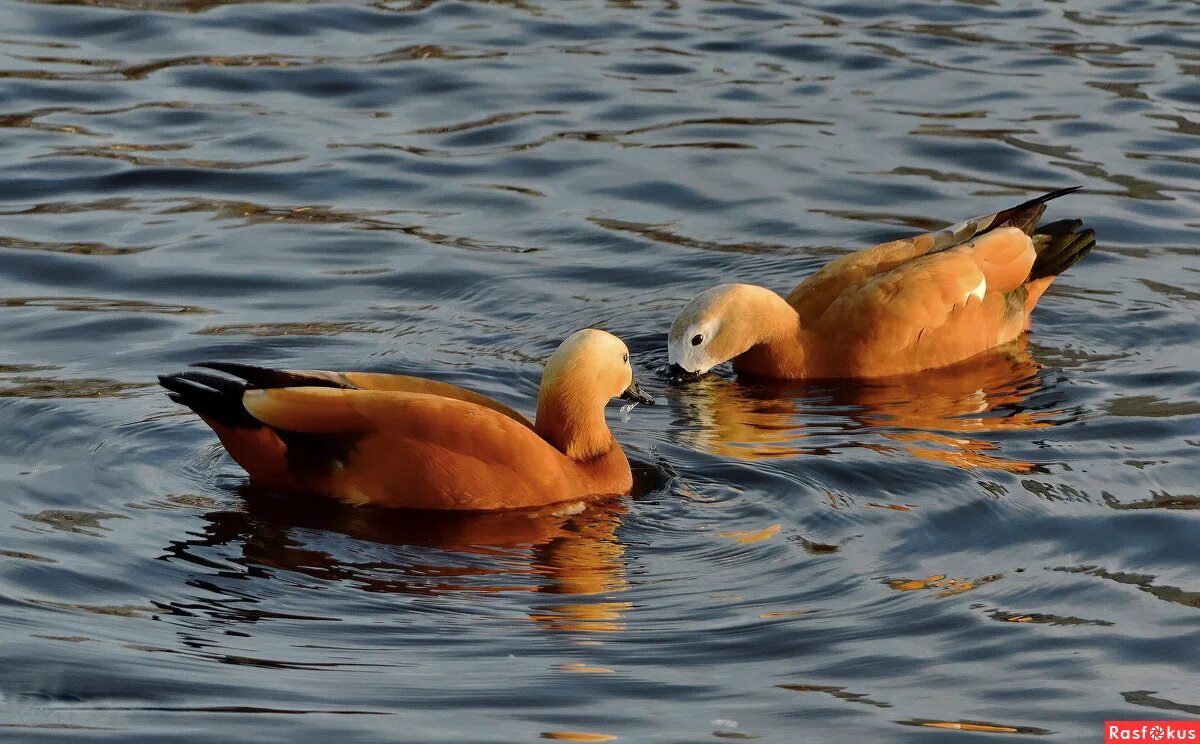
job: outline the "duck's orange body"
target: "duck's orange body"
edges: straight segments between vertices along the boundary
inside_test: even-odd
[[[829,378],[869,378],[908,374],[956,363],[1013,340],[1030,328],[1030,313],[1053,279],[1093,247],[1095,235],[1072,220],[1036,227],[1047,201],[1074,189],[1049,194],[1003,212],[970,220],[948,229],[879,245],[835,260],[797,286],[786,298],[753,285],[722,285],[697,296],[674,320],[668,342],[671,362],[686,373],[701,373],[729,359],[739,373],[778,379]]]
[[[202,365],[242,378],[242,382],[197,371],[159,378],[176,400],[196,410],[254,482],[274,490],[316,492],[350,503],[422,509],[489,510],[525,508],[630,492],[632,478],[627,458],[606,427],[603,408],[608,399],[623,394],[644,396],[632,381],[624,345],[613,336],[575,335],[550,360],[539,399],[539,427],[508,407],[472,391],[427,379],[387,374],[278,371],[232,364]]]

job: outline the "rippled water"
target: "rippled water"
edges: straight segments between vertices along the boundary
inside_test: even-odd
[[[575,731],[648,743],[755,737],[768,741],[1099,740],[1103,719],[1200,716],[1199,358],[1200,6],[1189,2],[535,2],[225,3],[215,0],[0,0],[0,593],[0,737],[23,741],[529,741]],[[207,357],[304,367],[404,371],[468,385],[530,412],[542,361],[567,332],[592,324],[622,334],[664,405],[609,417],[639,471],[636,496],[579,513],[435,519],[288,502],[252,490],[206,428],[151,386],[154,375]],[[1052,206],[1050,218],[1081,216],[1099,233],[1099,247],[1041,301],[1030,344],[921,380],[859,386],[756,387],[721,378],[676,391],[655,380],[670,316],[695,291],[732,277],[783,290],[841,251],[998,209],[1043,190],[1074,183],[1085,190]]]

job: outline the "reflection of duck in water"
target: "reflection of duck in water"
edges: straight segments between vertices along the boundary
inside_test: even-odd
[[[976,218],[944,230],[891,242],[837,259],[798,285],[786,299],[768,289],[745,284],[726,284],[705,291],[688,303],[675,318],[668,333],[668,359],[678,377],[697,376],[729,360],[740,374],[771,379],[876,378],[913,373],[954,364],[1017,339],[1029,329],[1032,310],[1054,279],[1088,252],[1095,243],[1092,230],[1080,230],[1080,222],[1066,220],[1038,226],[1046,202],[1075,190],[1064,188],[992,215]]]
[[[681,410],[686,422],[675,429],[684,443],[699,450],[722,456],[751,460],[793,456],[805,452],[801,442],[805,435],[800,417],[801,402],[796,399],[803,391],[787,385],[770,387],[740,384],[710,375],[681,388],[668,400],[668,404]]]
[[[710,377],[681,388],[673,403],[682,407],[697,426],[682,429],[686,443],[714,454],[749,460],[807,454],[805,425],[801,414],[837,415],[854,423],[853,428],[879,430],[881,436],[898,443],[909,455],[966,468],[989,468],[1025,473],[1037,467],[1031,463],[1007,459],[992,453],[999,447],[993,442],[971,436],[1003,431],[1040,429],[1051,426],[1058,411],[1027,411],[1020,408],[1040,388],[1039,367],[1029,353],[1025,338],[957,365],[913,375],[836,386],[788,384],[748,385]]]
[[[592,328],[576,333],[563,342],[548,360],[539,392],[536,424],[504,405],[472,391],[436,381],[399,375],[279,371],[237,364],[213,363],[202,365],[226,374],[187,372],[158,378],[174,400],[193,409],[216,433],[224,446],[258,485],[276,490],[324,493],[347,503],[423,509],[468,510],[516,509],[628,493],[633,483],[628,460],[605,423],[604,406],[615,397],[654,404],[633,379],[628,350],[616,336]]]
[[[568,596],[579,599],[530,607],[529,617],[545,627],[562,630],[609,632],[622,630],[621,617],[630,604],[609,598],[627,588],[624,548],[616,534],[627,508],[622,499],[599,501],[557,509],[470,513],[452,512],[395,511],[370,507],[352,508],[324,500],[299,497],[282,498],[249,485],[243,489],[246,510],[210,512],[202,537],[173,545],[172,552],[188,552],[202,546],[240,544],[243,564],[303,574],[322,581],[343,581],[371,592],[414,594],[524,592]],[[320,547],[320,535],[327,532],[340,533],[361,541],[396,550],[355,550],[353,555],[372,554],[370,560],[348,560]],[[300,538],[310,529],[316,538]]]
[[[614,600],[608,596],[627,589],[625,573],[625,549],[614,533],[625,510],[614,503],[608,513],[596,512],[588,517],[572,522],[570,532],[547,541],[534,548],[534,570],[548,577],[551,581],[539,590],[565,599],[537,609],[530,615],[531,619],[551,629],[578,632],[616,632],[624,629],[623,616],[632,606],[631,602]],[[585,597],[596,598],[581,601]]]
[[[970,436],[1006,431],[1024,431],[1052,427],[1059,410],[1032,411],[1020,410],[1027,399],[1041,388],[1038,365],[1029,353],[1027,338],[1021,337],[1007,348],[995,350],[959,364],[921,374],[868,382],[846,391],[846,398],[862,408],[851,417],[865,427],[893,429],[882,433],[884,437],[900,443],[907,454],[964,468],[987,468],[1023,473],[1037,469],[1035,464],[990,454],[999,448],[995,442]]]

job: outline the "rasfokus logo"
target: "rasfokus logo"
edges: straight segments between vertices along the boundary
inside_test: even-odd
[[[1119,742],[1162,742],[1166,744],[1172,742],[1194,742],[1200,744],[1200,720],[1195,721],[1105,721],[1105,744],[1115,744]]]

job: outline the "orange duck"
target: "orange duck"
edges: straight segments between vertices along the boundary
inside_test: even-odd
[[[838,258],[798,285],[786,298],[764,288],[745,284],[724,284],[705,291],[688,303],[674,319],[668,337],[669,368],[676,378],[688,379],[731,359],[737,373],[773,379],[836,378],[869,378],[908,374],[956,363],[1015,339],[1030,328],[1030,314],[1051,282],[1095,246],[1094,232],[1073,219],[1037,226],[1046,202],[1075,191],[1076,187],[1052,192],[995,214],[976,218],[946,229],[886,243]]]
[[[233,363],[196,364],[225,374],[193,371],[159,377],[172,399],[192,409],[212,428],[232,457],[248,472],[253,482],[269,489],[321,493],[352,504],[447,510],[492,510],[526,508],[609,495],[626,495],[633,485],[628,459],[607,428],[603,407],[614,397],[650,404],[654,401],[634,382],[626,344],[607,332],[591,329],[572,334],[549,358],[541,382],[535,423],[502,404],[470,390],[428,379],[376,373],[274,370]]]

